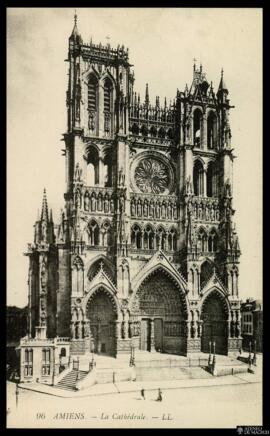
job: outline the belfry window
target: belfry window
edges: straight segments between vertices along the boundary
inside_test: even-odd
[[[208,197],[212,197],[217,195],[217,172],[216,165],[214,162],[210,162],[208,165],[206,177],[207,177],[207,195]]]
[[[193,173],[194,193],[196,196],[200,196],[204,195],[204,171],[202,163],[200,161],[196,161],[194,165]]]
[[[216,115],[212,112],[211,111],[207,119],[207,147],[210,149],[216,148],[217,134],[217,120]]]
[[[88,82],[88,110],[91,111],[96,111],[97,109],[97,97],[98,83],[96,78],[94,77],[96,76],[91,75]]]
[[[99,158],[97,150],[93,147],[92,146],[88,148],[87,153],[87,186],[91,186],[98,185],[99,183]]]
[[[196,109],[193,114],[193,129],[194,143],[195,147],[201,148],[201,139],[202,121],[202,112],[198,109]]]
[[[107,113],[111,112],[112,98],[112,85],[111,81],[107,78],[105,81],[104,86],[104,112],[108,112]]]

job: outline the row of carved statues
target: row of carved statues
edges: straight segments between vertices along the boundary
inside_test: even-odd
[[[178,208],[176,200],[169,200],[148,199],[138,198],[132,197],[130,206],[131,210],[131,217],[140,217],[164,219],[174,220],[178,219]]]

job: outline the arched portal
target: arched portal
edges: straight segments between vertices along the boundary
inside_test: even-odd
[[[185,354],[186,350],[186,324],[187,314],[184,300],[184,296],[178,286],[169,275],[165,273],[162,269],[158,269],[152,274],[146,278],[140,286],[132,302],[130,318],[131,324],[131,333],[134,344],[137,341],[138,348],[147,351],[154,351],[181,354]]]
[[[209,354],[210,346],[210,342],[215,342],[215,352],[218,354],[227,354],[227,321],[228,315],[226,307],[225,301],[223,301],[223,297],[215,292],[211,292],[206,298],[202,306],[202,318],[203,322],[202,343],[201,342],[202,351]]]
[[[94,345],[94,353],[115,356],[116,354],[115,331],[115,322],[117,318],[117,310],[112,300],[104,288],[100,287],[89,300],[87,306],[87,316],[90,321],[90,328]]]

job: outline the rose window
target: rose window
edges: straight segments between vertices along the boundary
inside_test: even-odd
[[[168,169],[166,165],[159,160],[151,159],[142,159],[136,168],[134,176],[137,187],[139,188],[141,192],[159,194],[164,192],[168,188],[169,182],[169,178]]]

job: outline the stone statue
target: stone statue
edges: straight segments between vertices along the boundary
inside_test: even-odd
[[[107,213],[109,212],[109,202],[107,196],[105,196],[104,203],[104,212]]]
[[[87,212],[89,209],[89,196],[87,192],[84,197],[84,208]]]
[[[135,216],[136,212],[135,211],[135,204],[133,200],[131,203],[131,215],[134,216]]]

